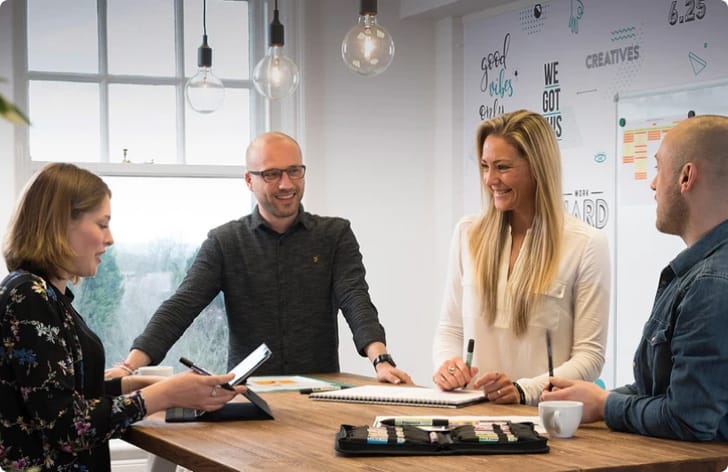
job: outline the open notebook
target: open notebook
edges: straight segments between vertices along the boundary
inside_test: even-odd
[[[401,405],[455,408],[486,400],[483,391],[463,390],[444,392],[437,389],[408,386],[368,385],[340,390],[314,393],[310,395],[310,399],[319,400],[364,403],[397,404]]]

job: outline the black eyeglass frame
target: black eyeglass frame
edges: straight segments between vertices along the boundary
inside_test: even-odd
[[[276,182],[280,180],[284,172],[288,175],[289,179],[294,180],[299,180],[305,177],[306,169],[306,165],[293,165],[284,169],[274,168],[266,169],[259,171],[255,171],[249,170],[248,173],[261,177],[265,182],[270,183]],[[301,176],[294,176],[290,173],[300,171],[301,171]]]

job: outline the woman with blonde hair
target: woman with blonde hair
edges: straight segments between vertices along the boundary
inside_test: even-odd
[[[608,322],[610,275],[609,251],[605,235],[565,212],[562,200],[560,153],[554,131],[541,115],[520,109],[485,122],[478,129],[476,143],[480,162],[484,212],[478,216],[466,216],[457,224],[452,243],[445,295],[434,342],[435,382],[444,391],[466,386],[483,390],[489,400],[499,403],[535,404],[548,381],[549,360],[546,338],[551,336],[554,376],[595,381],[603,368]],[[470,338],[475,341],[471,368],[463,359]]]
[[[233,375],[205,376],[187,372],[150,385],[146,377],[127,377],[104,380],[105,357],[102,343],[72,306],[73,294],[67,286],[68,282],[95,275],[103,253],[114,242],[109,226],[111,217],[110,190],[99,176],[70,164],[55,163],[45,166],[25,188],[10,224],[3,252],[9,274],[0,284],[0,444],[0,470],[80,470],[99,471],[110,470],[109,438],[120,436],[132,423],[151,413],[175,406],[210,411],[218,409],[237,394],[245,391],[244,387],[228,390],[219,387],[232,379]]]

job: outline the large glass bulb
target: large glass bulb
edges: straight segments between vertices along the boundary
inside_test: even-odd
[[[216,110],[222,105],[225,95],[225,90],[222,81],[212,73],[209,67],[200,67],[197,74],[187,81],[185,88],[187,100],[191,107],[196,111],[202,113],[210,113]]]
[[[386,70],[391,63],[395,52],[394,42],[390,34],[376,22],[376,16],[371,14],[359,15],[358,22],[347,34],[342,43],[342,57],[347,66],[359,74],[366,76],[375,76]]]
[[[270,99],[278,99],[283,98],[291,94],[296,90],[299,80],[299,71],[297,65],[290,59],[282,53],[282,47],[278,45],[272,45],[263,59],[261,59],[255,67],[253,73],[253,81],[258,92]]]

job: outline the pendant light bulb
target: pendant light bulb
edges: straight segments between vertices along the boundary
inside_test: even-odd
[[[253,72],[253,82],[258,92],[270,99],[280,99],[291,95],[297,88],[299,81],[299,70],[296,64],[283,53],[284,37],[284,29],[279,20],[279,14],[276,1],[276,6],[274,10],[274,17],[270,27],[270,45],[265,56],[256,65]]]
[[[225,91],[222,81],[211,72],[212,58],[212,50],[207,43],[207,35],[203,35],[203,43],[198,49],[198,70],[197,74],[187,81],[185,88],[186,97],[191,108],[200,113],[211,113],[218,109],[224,101]]]
[[[352,70],[364,76],[375,76],[385,71],[391,63],[395,52],[394,42],[391,36],[384,28],[377,24],[377,0],[360,0],[360,9],[357,23],[347,34],[342,43],[341,51],[344,62]]]

